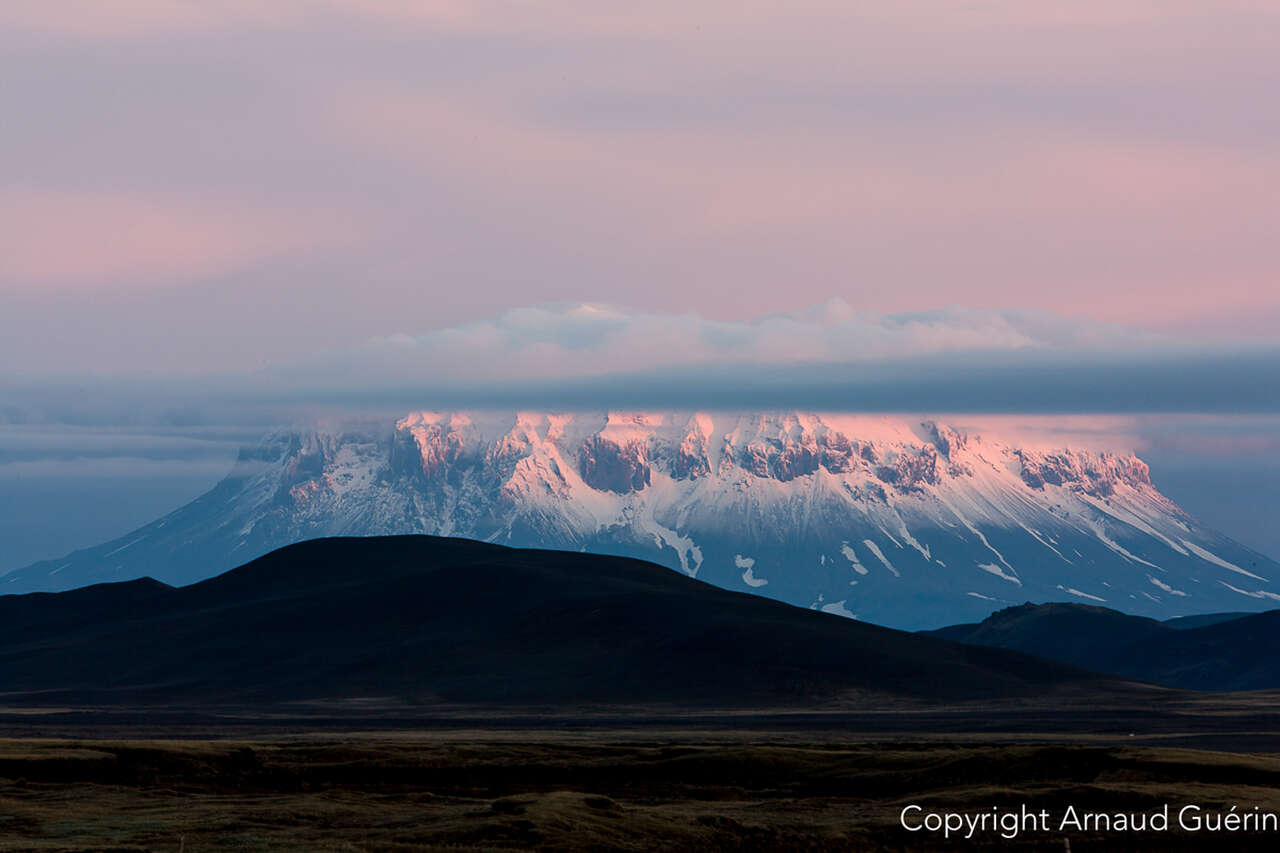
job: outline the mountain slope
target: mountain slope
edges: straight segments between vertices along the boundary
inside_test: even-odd
[[[1165,620],[1165,624],[1173,628],[1184,629],[1201,627],[1231,621],[1250,614],[1248,612],[1236,611],[1235,612],[1198,614],[1184,617],[1177,617]]]
[[[717,585],[907,629],[982,618],[1002,606],[1029,599],[1086,601],[1162,619],[1211,611],[1261,609],[1279,601],[1280,565],[1199,525],[1153,486],[1145,463],[1133,456],[1028,446],[991,436],[967,435],[937,422],[803,413],[669,413],[534,414],[418,412],[386,426],[332,431],[281,432],[244,451],[228,478],[191,504],[119,540],[11,573],[0,580],[4,592],[60,589],[150,575],[169,583],[186,583],[216,574],[280,546],[318,536],[420,533],[647,558]]]
[[[773,706],[908,699],[931,702],[1038,696],[1057,690],[1103,694],[1119,685],[1093,673],[1003,650],[960,645],[801,609],[752,595],[729,592],[639,560],[574,553],[518,550],[471,541],[417,536],[316,540],[287,547],[221,576],[181,589],[146,581],[0,599],[0,683],[5,685],[6,703],[161,704],[223,703],[256,704],[300,700],[394,699],[424,703],[571,705],[577,703]]]
[[[924,634],[955,641],[1020,651],[1101,672],[1174,687],[1201,690],[1245,690],[1280,689],[1280,609],[1258,614],[1215,614],[1218,620],[1199,625],[1179,619],[1163,623],[1098,607],[1069,604],[1024,605],[996,612],[979,624],[954,625]]]

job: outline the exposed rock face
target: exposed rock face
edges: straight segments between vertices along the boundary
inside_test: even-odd
[[[406,466],[413,469],[423,483],[431,483],[454,474],[451,481],[457,483],[456,475],[463,466],[467,442],[466,430],[470,423],[466,418],[457,416],[447,419],[431,420],[431,413],[419,413],[401,421],[393,437],[393,466]]]
[[[951,460],[954,454],[958,454],[966,449],[968,444],[968,437],[948,426],[931,421],[922,422],[922,428],[931,440],[936,449],[947,459]]]
[[[796,440],[784,433],[778,436],[759,436],[742,446],[729,442],[724,451],[727,458],[754,476],[786,482],[815,472],[819,466],[819,452],[811,436],[803,436]]]
[[[1018,450],[1016,454],[1021,467],[1021,478],[1029,486],[1040,490],[1046,485],[1065,486],[1079,492],[1097,497],[1106,497],[1115,493],[1117,486],[1122,484],[1137,488],[1151,488],[1149,469],[1146,463],[1134,456],[1119,456],[1108,453],[1089,455],[1062,452],[1045,454]]]
[[[297,504],[305,503],[324,486],[326,463],[326,444],[332,453],[332,437],[310,434],[290,436],[283,451],[288,461],[284,467],[276,499],[283,500],[288,499]]]
[[[709,437],[700,418],[694,417],[690,422],[677,450],[672,469],[672,475],[678,479],[689,479],[705,476],[711,473],[709,449]]]
[[[847,473],[878,459],[871,445],[852,440],[844,434],[813,421],[811,417],[796,415],[774,416],[754,415],[744,427],[725,435],[721,466],[738,467],[757,477],[786,482],[815,473],[821,468],[831,473]]]
[[[195,502],[119,540],[0,578],[0,591],[55,589],[149,575],[174,584],[207,577],[291,542],[318,536],[423,533],[644,557],[723,586],[902,627],[923,627],[981,618],[997,607],[1029,600],[1078,600],[1156,616],[1271,607],[1280,602],[1280,565],[1200,526],[1152,486],[1146,464],[1131,455],[1028,446],[927,421],[801,413],[418,413],[362,432],[280,432],[244,453],[226,480]]]
[[[904,454],[898,456],[893,465],[881,465],[876,468],[876,474],[879,479],[903,491],[919,491],[924,484],[935,485],[940,482],[941,475],[937,451],[931,446],[923,446],[918,455]]]
[[[587,439],[579,450],[580,470],[583,481],[592,488],[621,494],[640,490],[649,485],[651,480],[647,445],[637,440],[620,444],[600,435],[594,435]]]

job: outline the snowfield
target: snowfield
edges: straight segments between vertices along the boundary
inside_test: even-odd
[[[1161,618],[1215,610],[1264,609],[1279,600],[1280,565],[1206,528],[1157,491],[1142,460],[1128,454],[1026,446],[994,436],[965,434],[934,421],[795,412],[765,413],[686,412],[522,413],[421,411],[389,424],[337,431],[284,430],[245,450],[225,481],[192,503],[118,540],[0,577],[2,592],[52,590],[149,575],[170,583],[186,583],[224,571],[285,544],[317,536],[417,533],[467,537],[505,544],[593,551],[646,558],[720,586],[763,595],[832,612],[899,627],[918,628],[981,618],[996,608],[1025,601],[1082,600]]]

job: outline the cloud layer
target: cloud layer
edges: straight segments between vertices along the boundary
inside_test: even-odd
[[[710,320],[691,314],[668,316],[590,305],[512,310],[486,321],[414,335],[400,334],[259,372],[231,383],[245,392],[315,404],[416,406],[426,398],[457,405],[507,405],[580,407],[791,408],[826,410],[964,412],[1269,412],[1280,406],[1280,349],[1186,342],[1116,326],[1040,312],[958,309],[890,315],[861,312],[835,299],[815,308],[738,322]]]
[[[375,422],[381,430],[408,410],[425,408],[678,409],[886,411],[937,416],[962,428],[1045,446],[1135,450],[1162,464],[1186,507],[1211,513],[1229,500],[1273,509],[1277,499],[1258,460],[1275,456],[1280,409],[1280,352],[1266,347],[1197,343],[1044,312],[957,309],[890,315],[856,311],[841,301],[737,322],[586,305],[509,310],[487,320],[414,334],[399,334],[265,368],[192,378],[0,382],[0,500],[9,518],[0,569],[118,534],[194,496],[225,473],[239,446],[282,424],[343,426],[346,421]],[[1256,523],[1239,527],[1246,542],[1269,544],[1270,517],[1255,509]],[[104,522],[66,538],[67,507]],[[114,491],[136,497],[136,505],[102,508]],[[1196,482],[1216,483],[1208,493],[1197,490]]]
[[[449,383],[540,381],[720,366],[855,365],[960,353],[1011,353],[1118,351],[1135,353],[1145,346],[1169,342],[1155,335],[1086,320],[1066,318],[1041,311],[999,311],[956,308],[890,315],[859,311],[838,298],[817,307],[740,321],[713,320],[691,313],[673,315],[628,311],[600,303],[515,309],[486,320],[414,335],[402,333],[373,339],[361,346],[303,360],[296,368],[271,371],[310,385],[394,385],[416,380]]]
[[[946,413],[1077,414],[1118,413],[1266,413],[1280,411],[1280,349],[1273,346],[1182,340],[1044,312],[959,309],[886,315],[857,311],[837,300],[813,308],[736,322],[623,310],[592,304],[510,310],[488,320],[416,334],[397,334],[251,371],[236,371],[190,378],[9,382],[0,421],[85,424],[262,425],[296,419],[362,417],[425,407],[788,409]]]

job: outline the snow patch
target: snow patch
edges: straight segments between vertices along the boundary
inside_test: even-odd
[[[981,531],[967,520],[964,516],[959,513],[951,503],[938,497],[942,504],[972,533],[977,536],[984,546],[995,555],[1000,562],[1012,573],[1016,576],[1016,572],[999,551],[992,546]]]
[[[1181,543],[1198,557],[1206,561],[1256,580],[1267,582],[1267,579],[1252,573],[1226,560],[1221,558],[1209,551],[1182,538]]]
[[[696,577],[703,561],[702,549],[688,536],[683,536],[676,531],[660,524],[654,519],[652,507],[645,503],[635,515],[634,525],[637,532],[650,534],[660,550],[664,545],[676,551],[682,570],[691,577]]]
[[[147,538],[145,534],[103,555],[103,558],[113,555],[122,551]]]
[[[1148,579],[1150,583],[1166,592],[1176,596],[1186,597],[1188,594],[1183,591],[1176,589],[1169,585],[1150,575],[1147,575]]]
[[[1046,539],[1040,532],[1026,525],[1020,521],[1017,521],[1018,525],[1024,529],[1029,534],[1040,544],[1047,548],[1060,558],[1069,564],[1073,562],[1065,557],[1054,545],[1049,543]]]
[[[1062,585],[1058,585],[1057,589],[1067,593],[1073,595],[1090,600],[1105,603],[1106,599],[1086,593],[1071,587],[1066,587]],[[1148,595],[1144,591],[1143,595]]]
[[[920,553],[926,561],[931,560],[931,553],[930,546],[922,544],[912,536],[904,522],[899,519],[899,534],[908,545],[912,547]]]
[[[750,587],[755,588],[761,587],[768,584],[767,579],[757,577],[753,574],[753,570],[749,565],[742,574],[742,579],[744,583]]]
[[[890,534],[888,530],[881,524],[878,529],[901,551],[903,548],[902,544]]]
[[[822,612],[833,614],[856,620],[856,615],[850,611],[845,606],[845,600],[841,600],[836,602],[826,604],[821,608]]]
[[[852,568],[860,575],[864,575],[868,574],[868,570],[860,562],[854,549],[846,542],[841,545],[841,552],[851,564]]]
[[[1132,553],[1104,533],[1100,524],[1092,521],[1086,521],[1086,526],[1093,532],[1095,537],[1108,548],[1128,560],[1146,565],[1161,571],[1165,571],[1163,568]]]
[[[898,571],[885,556],[879,547],[871,539],[864,539],[863,543],[884,566],[896,577],[902,577]]]
[[[1021,586],[1022,582],[1016,575],[1008,574],[999,566],[993,563],[985,563],[983,564],[978,564],[978,568],[997,576],[1003,579],[1014,583]]]
[[[1150,536],[1163,542],[1179,554],[1186,556],[1187,552],[1174,541],[1165,536],[1137,515],[1115,502],[1103,502],[1086,494],[1082,494],[1078,497],[1099,511],[1135,528]]]
[[[1236,593],[1257,599],[1268,599],[1280,601],[1280,595],[1268,591],[1260,590],[1252,592],[1236,587],[1220,579],[1219,583]]]

